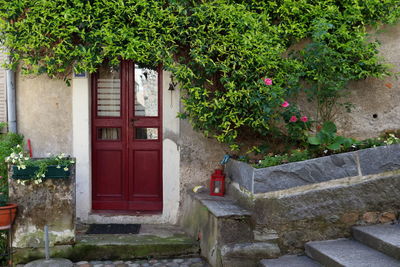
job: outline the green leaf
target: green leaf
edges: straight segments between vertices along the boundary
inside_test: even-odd
[[[308,142],[313,145],[320,145],[322,144],[320,139],[314,136],[310,136],[312,137],[308,137]]]
[[[339,150],[341,148],[341,144],[339,143],[334,143],[326,147],[329,149],[332,150]]]
[[[332,122],[330,121],[328,121],[324,123],[322,127],[322,131],[326,132],[327,133],[336,133],[337,131],[336,125]]]

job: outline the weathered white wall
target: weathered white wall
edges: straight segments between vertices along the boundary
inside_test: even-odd
[[[208,188],[208,183],[211,175],[215,169],[221,167],[220,163],[224,156],[228,151],[225,146],[219,143],[214,138],[207,138],[200,133],[194,131],[187,120],[181,120],[181,136],[180,140],[181,152],[181,177],[182,190],[187,187],[192,188],[197,185],[205,184]]]
[[[350,113],[344,112],[338,116],[338,122],[341,133],[351,137],[360,139],[373,137],[377,136],[386,130],[400,129],[400,84],[396,77],[390,77],[383,79],[377,79],[371,78],[363,81],[353,82],[350,86],[350,95],[349,99],[355,106],[354,110]],[[400,23],[395,25],[387,25],[371,35],[371,39],[376,39],[381,42],[380,55],[384,61],[392,65],[392,72],[400,72]],[[373,118],[375,113],[378,118]]]
[[[17,122],[18,132],[24,135],[26,140],[30,139],[32,144],[33,154],[34,157],[42,157],[50,153],[56,154],[61,153],[72,154],[72,88],[67,86],[63,80],[59,79],[50,79],[46,76],[25,76],[17,73],[16,78]]]

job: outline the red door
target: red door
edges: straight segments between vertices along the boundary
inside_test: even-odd
[[[161,91],[162,72],[140,67],[130,61],[122,61],[119,67],[102,66],[93,77],[92,82],[92,204],[93,210],[146,211],[162,211],[162,136]]]

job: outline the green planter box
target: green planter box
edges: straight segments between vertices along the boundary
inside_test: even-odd
[[[34,166],[30,166],[25,169],[18,169],[17,166],[12,166],[13,170],[13,174],[11,178],[16,179],[28,180],[34,177],[34,175],[39,169],[39,167]],[[56,165],[49,165],[45,174],[45,178],[66,178],[70,177],[70,170],[66,171],[63,170],[64,166],[60,166],[62,167],[58,169]]]

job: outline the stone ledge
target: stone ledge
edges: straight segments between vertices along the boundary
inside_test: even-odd
[[[251,212],[241,207],[232,199],[228,196],[223,197],[211,196],[206,193],[198,193],[194,194],[195,198],[199,200],[215,217],[220,218],[248,217],[251,216]]]
[[[227,164],[225,170],[226,175],[240,186],[253,194],[272,192],[292,188],[320,183],[349,177],[362,176],[381,173],[400,169],[400,144],[377,147],[357,151],[339,154],[297,162],[290,163],[266,168],[257,169],[246,163],[234,160],[230,160]]]

